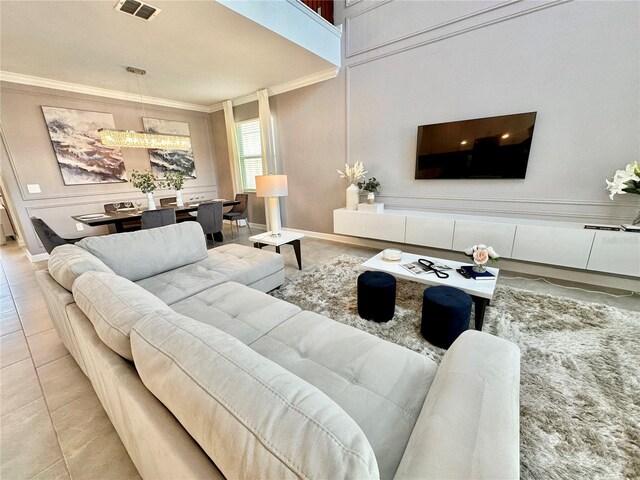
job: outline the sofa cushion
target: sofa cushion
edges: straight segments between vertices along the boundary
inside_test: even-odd
[[[230,280],[246,285],[252,284],[279,271],[284,269],[284,257],[276,253],[236,244],[228,244],[213,249],[209,251],[208,258],[202,262],[208,264],[210,268],[225,275]]]
[[[255,352],[233,337],[215,328],[176,313],[156,312],[144,318],[134,326],[131,336],[132,351],[136,367],[144,384],[174,415],[205,451],[227,478],[356,478],[361,479],[378,478],[375,456],[362,431],[348,415],[321,391]]]
[[[79,277],[73,285],[73,296],[78,306],[90,320],[101,340],[112,350],[128,360],[133,360],[129,338],[132,327],[144,316],[155,311],[172,311],[169,307],[158,298],[125,278],[112,274],[97,272],[87,272]]]
[[[75,244],[88,251],[100,259],[119,275],[133,281],[139,280],[207,258],[206,242],[202,228],[197,222],[184,222],[178,224],[126,233],[122,233],[111,235],[88,237]]]
[[[228,282],[206,290],[172,305],[172,309],[184,315],[215,327],[233,336],[245,344],[251,343],[265,334],[278,325],[301,311],[299,307],[235,282]]]
[[[56,247],[51,253],[48,262],[48,270],[52,277],[62,286],[67,290],[71,292],[73,283],[79,276],[88,271],[95,271],[113,273],[113,271],[99,259],[87,251],[77,246],[69,244]]]
[[[302,312],[283,323],[250,345],[256,351],[323,391],[347,412],[359,425],[367,437],[375,453],[382,479],[390,479],[394,476],[437,369],[436,364],[424,356],[351,327],[310,312]]]
[[[228,277],[212,269],[211,266],[201,261],[184,266],[137,281],[138,285],[152,293],[170,305],[200,292],[206,289],[228,281]]]

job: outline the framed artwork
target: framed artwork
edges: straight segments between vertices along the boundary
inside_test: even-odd
[[[120,148],[103,146],[100,140],[99,128],[115,129],[113,114],[97,112],[42,106],[42,110],[63,179],[65,185],[74,185],[127,182],[126,171]]]
[[[192,149],[186,150],[171,150],[149,149],[150,161],[152,170],[156,176],[163,177],[166,172],[173,171],[182,173],[185,178],[196,178],[196,174],[195,163]],[[144,130],[148,133],[178,135],[190,136],[189,124],[185,122],[174,121],[149,118],[143,118]]]

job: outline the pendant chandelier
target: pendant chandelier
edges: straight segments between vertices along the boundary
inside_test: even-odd
[[[101,143],[106,146],[114,147],[137,148],[172,150],[187,150],[191,148],[191,140],[189,136],[151,133],[127,130],[105,129],[98,129],[101,136]],[[136,76],[137,83],[142,109],[143,117],[146,116],[140,83],[140,79],[147,71],[133,67],[126,67],[126,71]]]

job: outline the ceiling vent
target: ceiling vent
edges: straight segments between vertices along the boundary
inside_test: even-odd
[[[114,9],[123,13],[130,15],[149,21],[156,17],[162,10],[151,5],[134,0],[120,0],[116,5]]]

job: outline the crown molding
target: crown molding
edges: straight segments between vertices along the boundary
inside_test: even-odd
[[[4,71],[0,71],[0,81],[46,88],[121,100],[132,101],[131,95],[124,92],[43,78]],[[273,96],[334,78],[339,74],[339,67],[332,67],[322,71],[268,88],[269,95]],[[206,106],[151,97],[143,96],[141,98],[144,103],[180,109],[209,113],[224,110],[221,102]],[[245,104],[257,100],[256,92],[231,99],[234,106]]]
[[[4,71],[0,71],[0,80],[7,82],[59,90],[71,92],[134,102],[139,99],[146,104],[158,105],[167,107],[209,113],[209,107],[208,106],[144,96],[135,96],[132,100],[132,95],[124,92],[62,81]]]
[[[301,88],[334,78],[338,75],[340,68],[336,67],[331,68],[303,77],[268,88],[269,96],[277,95]],[[254,101],[258,101],[256,92],[232,99],[233,106],[242,105]],[[223,104],[220,102],[209,106],[209,113],[223,110]]]

